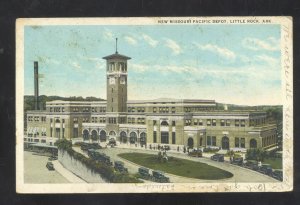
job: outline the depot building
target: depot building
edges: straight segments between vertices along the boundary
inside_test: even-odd
[[[34,110],[26,112],[26,127],[24,141],[26,143],[44,143],[52,146],[57,139],[65,138],[69,140],[76,140],[88,142],[108,142],[112,137],[116,140],[118,144],[141,146],[169,145],[170,147],[175,149],[180,146],[194,147],[206,147],[219,148],[227,150],[244,150],[250,148],[269,148],[276,145],[277,140],[276,129],[276,125],[266,123],[266,113],[259,111],[248,111],[242,110],[234,111],[230,111],[226,109],[218,110],[217,103],[213,100],[187,99],[165,99],[143,100],[127,100],[127,88],[128,82],[127,78],[128,70],[127,63],[131,58],[120,54],[117,52],[103,58],[106,62],[106,73],[107,89],[107,101],[101,101],[84,102],[74,101],[56,101],[46,102],[46,110]]]

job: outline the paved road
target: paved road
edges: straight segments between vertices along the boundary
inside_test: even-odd
[[[70,183],[67,178],[66,178],[60,174],[57,170],[53,171],[49,171],[46,167],[46,163],[48,162],[48,157],[44,156],[35,155],[31,152],[24,151],[24,183]]]
[[[206,163],[209,165],[217,167],[230,172],[234,175],[232,178],[220,180],[203,180],[199,179],[182,177],[170,174],[166,174],[170,179],[171,182],[178,183],[186,183],[221,182],[278,182],[278,181],[270,177],[248,169],[243,168],[238,166],[232,165],[228,163],[216,162],[206,158],[196,158],[190,157],[185,154],[181,153],[176,153],[167,152],[168,156],[172,156],[185,159]],[[136,174],[140,166],[117,156],[118,154],[123,153],[129,153],[131,152],[140,153],[157,154],[157,151],[145,149],[125,148],[109,148],[105,149],[101,149],[100,151],[110,156],[113,161],[118,160],[123,161],[128,169],[129,173]],[[75,150],[82,153],[81,149],[76,146]]]

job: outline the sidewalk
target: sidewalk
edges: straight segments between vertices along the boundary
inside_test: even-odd
[[[64,168],[58,160],[56,160],[52,161],[52,162],[56,171],[59,173],[69,181],[72,183],[87,183],[87,182],[83,180],[65,168]]]

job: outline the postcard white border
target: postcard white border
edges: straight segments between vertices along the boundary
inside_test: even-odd
[[[188,192],[280,192],[293,190],[293,42],[292,17],[150,17],[148,18],[37,18],[17,19],[16,24],[16,189],[18,193],[165,193]],[[24,183],[23,140],[23,134],[24,126],[23,122],[24,88],[24,27],[30,25],[34,26],[55,25],[159,25],[166,26],[171,24],[157,23],[161,20],[183,20],[190,21],[191,23],[172,23],[172,25],[191,24],[195,25],[200,23],[192,23],[195,19],[210,20],[210,23],[206,22],[200,24],[221,24],[226,25],[231,24],[262,24],[263,19],[270,20],[272,24],[281,24],[282,82],[283,110],[283,165],[284,177],[283,182],[269,183],[179,183],[157,184],[112,184],[108,183],[102,184],[29,184]],[[246,23],[248,20],[258,20],[259,23]],[[229,20],[236,20],[235,23],[228,23]],[[219,20],[219,22],[212,23],[214,20]],[[222,23],[223,20],[227,20],[226,24]],[[241,19],[245,21],[245,23],[241,23]]]

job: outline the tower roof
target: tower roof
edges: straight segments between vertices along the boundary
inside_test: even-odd
[[[124,55],[119,54],[116,52],[115,54],[109,55],[102,58],[107,60],[111,59],[122,59],[127,60],[131,59],[131,58]]]

